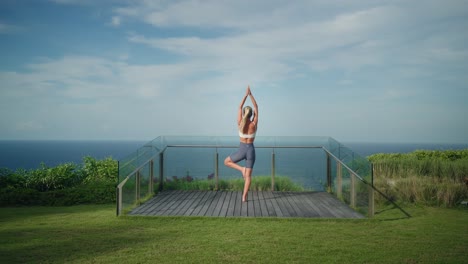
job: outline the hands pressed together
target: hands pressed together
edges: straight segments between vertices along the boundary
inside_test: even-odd
[[[250,95],[252,95],[250,88],[250,86],[248,86],[246,92],[246,96],[245,94],[246,97]]]

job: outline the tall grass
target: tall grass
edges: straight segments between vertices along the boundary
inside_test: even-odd
[[[374,165],[374,185],[395,200],[425,205],[449,207],[457,206],[463,201],[468,199],[468,149],[463,150],[435,151],[419,150],[406,154],[378,154],[370,156],[369,159]]]
[[[215,179],[197,180],[192,180],[190,181],[185,178],[169,181],[164,184],[164,190],[214,190],[216,186],[215,185]],[[283,176],[276,176],[275,179],[274,191],[302,191],[305,189],[299,185],[294,183],[289,177]],[[252,178],[250,189],[252,191],[258,191],[271,190],[271,176],[256,176]],[[218,185],[218,189],[223,190],[243,190],[244,186],[244,180],[239,178],[240,179],[230,179],[232,180],[219,179]]]

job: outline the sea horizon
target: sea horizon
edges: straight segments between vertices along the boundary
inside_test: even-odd
[[[42,162],[49,167],[55,166],[65,163],[70,163],[81,164],[84,156],[90,156],[97,159],[102,159],[110,157],[116,160],[122,159],[135,151],[140,147],[149,142],[149,140],[82,140],[78,139],[72,140],[55,139],[37,140],[32,139],[28,140],[9,140],[0,140],[0,168],[7,168],[12,170],[23,169],[35,169],[40,167]],[[464,149],[468,148],[468,143],[419,143],[397,142],[383,142],[344,141],[339,142],[357,154],[363,157],[378,153],[408,153],[417,150],[449,150]]]

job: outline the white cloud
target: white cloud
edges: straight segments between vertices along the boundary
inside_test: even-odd
[[[113,16],[111,20],[111,25],[118,27],[116,26],[120,26],[121,22],[121,17],[117,16]]]
[[[0,34],[4,34],[9,33],[16,32],[22,29],[21,28],[21,27],[14,25],[2,23],[0,23]]]

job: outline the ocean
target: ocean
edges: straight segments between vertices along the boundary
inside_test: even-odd
[[[14,170],[21,168],[26,169],[32,169],[39,168],[43,162],[46,166],[51,167],[64,163],[71,162],[77,164],[81,164],[84,156],[90,156],[100,160],[109,157],[119,160],[125,157],[144,145],[148,141],[47,141],[25,140],[0,140],[0,168],[7,168]],[[421,149],[434,150],[463,149],[468,148],[468,144],[445,144],[423,143],[377,143],[355,142],[340,142],[344,145],[352,150],[360,156],[365,157],[377,153],[406,153]]]

